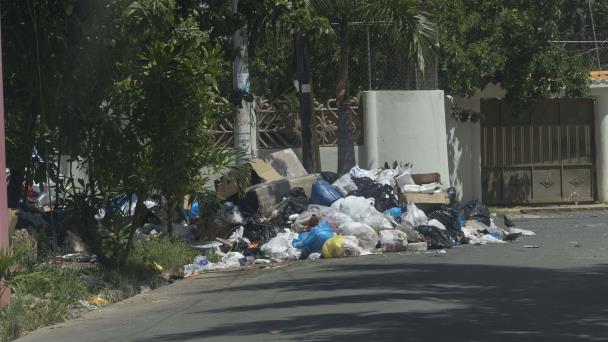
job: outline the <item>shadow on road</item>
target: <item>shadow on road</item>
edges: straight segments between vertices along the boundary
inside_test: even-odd
[[[321,271],[308,278],[229,288],[222,291],[222,296],[230,295],[233,291],[242,291],[255,297],[257,291],[273,289],[289,293],[291,300],[257,305],[240,305],[217,311],[200,310],[191,314],[217,315],[227,312],[239,312],[251,322],[245,323],[227,322],[223,325],[189,332],[156,336],[152,341],[177,341],[224,336],[242,336],[242,341],[247,341],[247,335],[268,334],[268,339],[292,338],[305,341],[447,341],[608,341],[608,266],[567,270],[517,267],[443,264],[399,263],[380,265],[376,264],[338,265],[326,264]],[[301,314],[274,319],[255,319],[257,311],[291,308],[313,308],[320,305],[343,305],[357,302],[363,309],[356,312],[328,313]],[[428,302],[430,310],[411,309],[402,303],[412,300]],[[365,303],[385,302],[387,310],[365,309]],[[433,308],[433,304],[444,302],[455,304],[448,308]],[[314,293],[313,299],[298,299],[305,292],[310,298],[310,292]],[[214,291],[207,291],[204,295],[214,295]],[[281,335],[270,335],[271,330]]]

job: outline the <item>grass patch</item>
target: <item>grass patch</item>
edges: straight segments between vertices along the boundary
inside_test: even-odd
[[[158,265],[164,270],[170,272],[178,272],[184,265],[192,263],[195,257],[201,254],[197,249],[193,248],[191,244],[171,237],[163,236],[154,238],[150,241],[136,243],[132,252],[130,259],[131,263],[137,265],[149,265],[154,268]]]
[[[60,322],[72,317],[73,310],[83,310],[79,302],[92,296],[99,296],[110,302],[116,302],[138,294],[142,285],[153,289],[166,283],[156,265],[161,265],[163,272],[178,273],[184,265],[192,263],[194,258],[201,253],[186,242],[169,237],[158,237],[146,242],[137,242],[134,246],[127,266],[120,269],[108,269],[99,264],[89,264],[67,263],[61,266],[54,266],[49,262],[33,266],[25,253],[26,248],[21,246],[18,252],[20,268],[29,270],[11,276],[8,282],[9,286],[14,289],[14,295],[9,306],[0,309],[0,341],[10,341],[38,328]],[[219,257],[215,255],[208,255],[209,260],[216,261]]]
[[[71,305],[87,295],[87,288],[80,278],[79,271],[67,268],[54,268],[50,266],[44,266],[35,272],[18,274],[8,281],[8,285],[13,289],[15,295],[12,299],[10,305],[0,311],[0,338],[4,341],[9,341],[37,328],[59,322],[64,320],[68,309]]]

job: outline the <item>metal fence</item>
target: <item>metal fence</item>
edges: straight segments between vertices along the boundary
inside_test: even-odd
[[[382,35],[374,31],[373,24],[363,23],[352,23],[351,32],[353,32],[351,40],[351,59],[349,63],[351,83],[352,89],[363,90],[427,90],[438,89],[438,59],[433,51],[428,54],[424,73],[420,72],[415,62],[410,60],[404,51],[395,47],[393,43],[384,39]]]
[[[269,101],[259,97],[256,101],[257,131],[257,144],[259,149],[297,148],[301,146],[301,123],[299,115],[297,102],[283,100]],[[315,101],[313,112],[315,117],[314,122],[318,146],[336,146],[338,129],[338,107],[334,98],[324,103]],[[234,147],[234,113],[225,111],[217,113],[220,119],[209,133],[219,146],[226,147]],[[353,97],[350,108],[353,120],[352,132],[355,145],[363,145],[363,117],[361,108],[359,104],[359,97]]]
[[[428,55],[425,73],[420,73],[416,64],[410,60],[404,51],[395,47],[393,43],[385,39],[374,28],[373,24],[365,23],[351,23],[349,61],[349,82],[350,94],[354,95],[366,90],[429,90],[438,88],[438,65],[436,55]],[[335,98],[339,45],[335,38],[310,41],[309,56],[315,97],[319,100],[314,102],[315,129],[319,146],[336,146],[337,142],[338,107]],[[301,126],[298,110],[298,100],[293,91],[287,89],[283,92],[292,94],[270,101],[259,97],[256,102],[257,128],[257,148],[266,149],[297,147],[301,145]],[[231,108],[217,115],[221,118],[210,133],[218,144],[227,147],[234,147],[233,129],[234,115]],[[359,95],[350,100],[353,120],[353,131],[355,144],[363,145],[363,114],[359,104]],[[265,93],[270,83],[261,81],[258,92],[270,96],[271,92]],[[279,83],[291,88],[292,81],[291,76],[282,76],[290,78]]]

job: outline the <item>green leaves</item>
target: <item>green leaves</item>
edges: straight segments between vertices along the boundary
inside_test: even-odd
[[[563,92],[568,96],[583,96],[586,92],[587,69],[589,65],[583,57],[570,55],[563,46],[547,42],[561,36],[563,22],[571,21],[566,16],[574,12],[561,10],[566,1],[541,2],[526,1],[462,0],[433,0],[431,7],[436,16],[439,25],[440,45],[440,79],[442,88],[455,95],[470,96],[478,89],[483,89],[488,83],[499,83],[507,92],[506,98],[516,111],[529,110],[536,100],[549,97]]]
[[[12,265],[13,261],[13,257],[4,255],[4,254],[0,249],[0,279],[2,279],[8,276],[10,266]]]

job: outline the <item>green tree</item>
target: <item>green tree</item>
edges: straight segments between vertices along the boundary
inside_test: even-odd
[[[350,37],[353,23],[358,22],[375,23],[374,28],[380,31],[385,39],[403,47],[408,53],[408,57],[416,61],[419,68],[424,70],[426,56],[434,36],[433,27],[416,1],[402,0],[378,0],[374,1],[362,0],[309,0],[310,10],[316,16],[327,18],[336,34],[339,42],[339,61],[337,69],[336,92],[336,100],[339,106],[338,137],[338,173],[345,173],[355,164],[354,151],[351,128],[352,120],[350,109],[349,79]]]
[[[183,198],[187,194],[201,191],[208,179],[207,175],[218,173],[229,168],[237,151],[220,149],[208,133],[216,118],[217,110],[223,99],[218,95],[217,80],[229,69],[221,57],[218,47],[211,43],[207,34],[197,28],[195,11],[189,12],[186,17],[174,15],[178,9],[173,0],[143,0],[133,2],[126,11],[123,30],[133,51],[120,62],[120,70],[124,76],[116,82],[116,91],[110,103],[112,115],[120,115],[121,127],[131,146],[122,149],[126,152],[134,152],[124,169],[131,171],[122,175],[122,181],[126,188],[137,194],[138,201],[134,221],[130,227],[126,251],[130,250],[135,229],[139,226],[140,207],[143,211],[143,200],[153,193],[159,193],[166,202],[166,206],[170,212],[182,204]],[[167,231],[172,232],[172,216],[169,212]]]
[[[546,1],[442,0],[434,0],[430,6],[435,15],[439,27],[440,59],[440,77],[441,87],[452,94],[463,96],[472,96],[477,89],[483,89],[488,83],[499,83],[507,92],[506,99],[516,111],[529,110],[537,100],[561,93],[572,97],[583,96],[586,92],[589,61],[583,56],[572,55],[562,46],[548,41],[560,39],[562,23],[576,12],[566,13],[562,11],[563,1]]]

